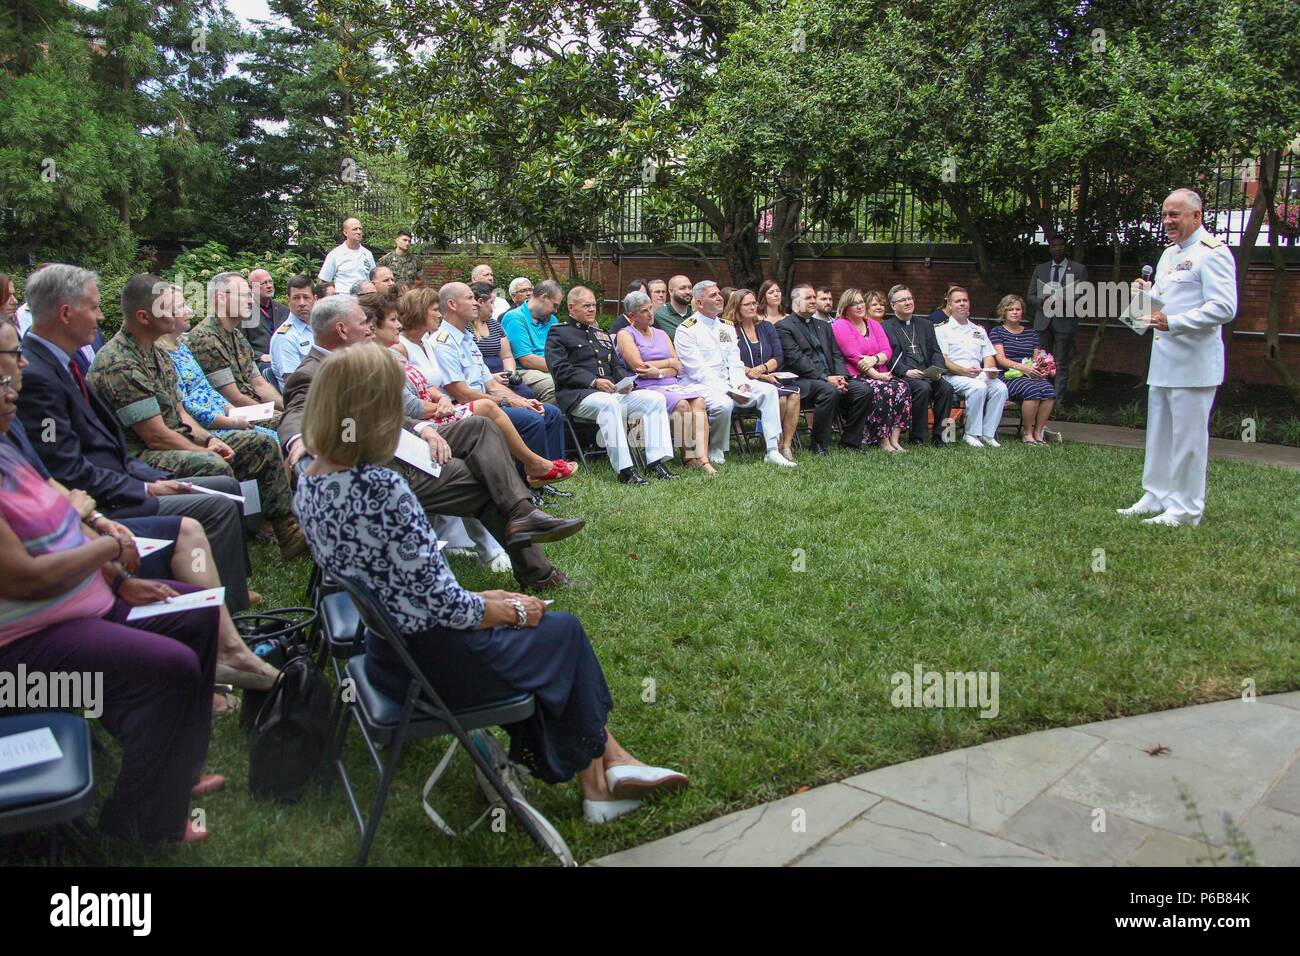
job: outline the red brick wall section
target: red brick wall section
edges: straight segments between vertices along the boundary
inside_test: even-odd
[[[797,259],[794,280],[832,287],[838,295],[851,286],[882,291],[899,282],[911,287],[920,311],[926,314],[938,307],[948,286],[958,283],[970,291],[975,316],[992,316],[999,296],[980,279],[972,262],[933,260],[928,268],[923,259],[879,259],[828,257]],[[600,259],[599,276],[608,300],[617,298],[633,278],[652,279],[684,274],[694,279],[715,278],[724,285],[730,284],[730,272],[724,258],[710,258],[711,271],[699,260],[625,255],[617,266],[608,258]],[[1111,324],[1105,330],[1099,369],[1145,376],[1151,341],[1121,326]],[[1228,378],[1252,384],[1277,384],[1277,378],[1264,360],[1264,337],[1236,335],[1229,350]],[[1263,332],[1266,326],[1268,300],[1272,279],[1271,267],[1252,267],[1238,311],[1237,330]],[[1287,271],[1287,287],[1280,324],[1282,332],[1300,333],[1300,269]],[[443,269],[440,256],[433,254],[425,271],[427,280],[436,285],[449,280],[466,278]],[[1283,352],[1292,368],[1300,375],[1300,339],[1283,339]],[[1081,326],[1075,349],[1087,350],[1095,330]],[[1106,262],[1093,270],[1094,277],[1108,277],[1112,268]],[[551,260],[562,274],[567,274],[567,261],[560,257]],[[536,268],[536,257],[522,254],[516,258]],[[601,311],[612,314],[616,307],[610,302]],[[1025,274],[1020,285],[1028,289],[1030,274]],[[499,276],[499,284],[506,285],[511,277]]]

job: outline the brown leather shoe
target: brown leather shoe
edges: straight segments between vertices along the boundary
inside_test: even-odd
[[[272,522],[275,537],[283,560],[292,560],[308,553],[308,545],[295,518],[291,516],[285,516]]]
[[[508,539],[507,544],[513,546],[530,543],[547,543],[561,540],[575,534],[585,526],[585,518],[559,518],[537,509],[522,518],[508,522],[506,528]]]
[[[570,578],[558,569],[553,569],[552,573],[544,578],[524,586],[525,593],[536,592],[566,588],[580,587],[581,583]]]

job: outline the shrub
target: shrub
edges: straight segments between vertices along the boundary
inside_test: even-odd
[[[293,276],[305,272],[314,277],[320,269],[303,256],[294,252],[230,253],[222,243],[209,242],[179,255],[171,268],[163,273],[164,277],[181,285],[190,307],[196,314],[192,321],[196,322],[207,315],[206,287],[209,280],[217,274],[228,271],[238,272],[246,278],[254,268],[263,268],[270,272],[275,282],[277,296],[282,298],[285,294],[288,282]]]

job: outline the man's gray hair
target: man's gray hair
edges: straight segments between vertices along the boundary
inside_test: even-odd
[[[357,296],[364,294],[364,286],[372,280],[367,279],[365,280],[361,280],[355,283],[354,284],[349,291],[350,295]]]
[[[652,300],[649,295],[642,291],[634,291],[627,294],[622,301],[623,310],[624,314],[629,316],[633,314],[643,306],[652,302]]]
[[[554,280],[548,279],[534,285],[534,296],[547,298],[558,303],[563,299],[563,291],[559,283]]]
[[[349,294],[336,294],[322,298],[316,302],[311,311],[310,322],[315,339],[319,342],[324,337],[328,338],[330,330],[333,324],[346,318],[354,308],[360,309],[357,297]]]
[[[448,310],[448,306],[454,296],[459,293],[458,287],[469,288],[468,284],[455,280],[443,284],[438,290],[439,310],[445,314]]]
[[[692,289],[692,294],[693,300],[699,300],[710,287],[718,287],[717,281],[705,279],[695,283]]]
[[[1203,203],[1199,194],[1188,188],[1180,188],[1175,190],[1170,194],[1170,198],[1177,196],[1185,202],[1189,208],[1195,211],[1203,211]]]
[[[519,276],[511,280],[508,287],[508,293],[512,296],[516,294],[521,286],[525,283],[531,284],[531,280],[524,276]]]
[[[242,279],[244,278],[240,272],[227,271],[217,274],[210,279],[207,285],[207,293],[210,304],[214,300],[217,292],[229,286],[234,279]]]
[[[67,264],[50,264],[28,277],[25,289],[25,298],[35,320],[52,318],[59,307],[84,297],[86,285],[90,282],[97,281],[97,273]]]

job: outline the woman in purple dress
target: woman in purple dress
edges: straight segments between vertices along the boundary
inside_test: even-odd
[[[989,339],[996,351],[996,360],[1002,371],[1009,398],[1021,403],[1021,442],[1029,444],[1046,444],[1046,427],[1055,403],[1055,390],[1048,378],[1034,363],[1041,352],[1037,331],[1022,325],[1025,313],[1025,302],[1017,295],[1012,294],[1003,297],[995,311],[1003,323],[989,331]],[[1013,371],[1023,373],[1009,378],[1006,373]]]
[[[634,387],[661,390],[672,422],[673,443],[682,447],[683,460],[686,466],[715,476],[716,471],[708,460],[709,428],[704,389],[680,384],[678,380],[682,367],[671,341],[664,331],[654,326],[652,300],[645,292],[633,291],[623,299],[624,313],[631,323],[617,334],[616,342],[620,358],[637,377]]]

